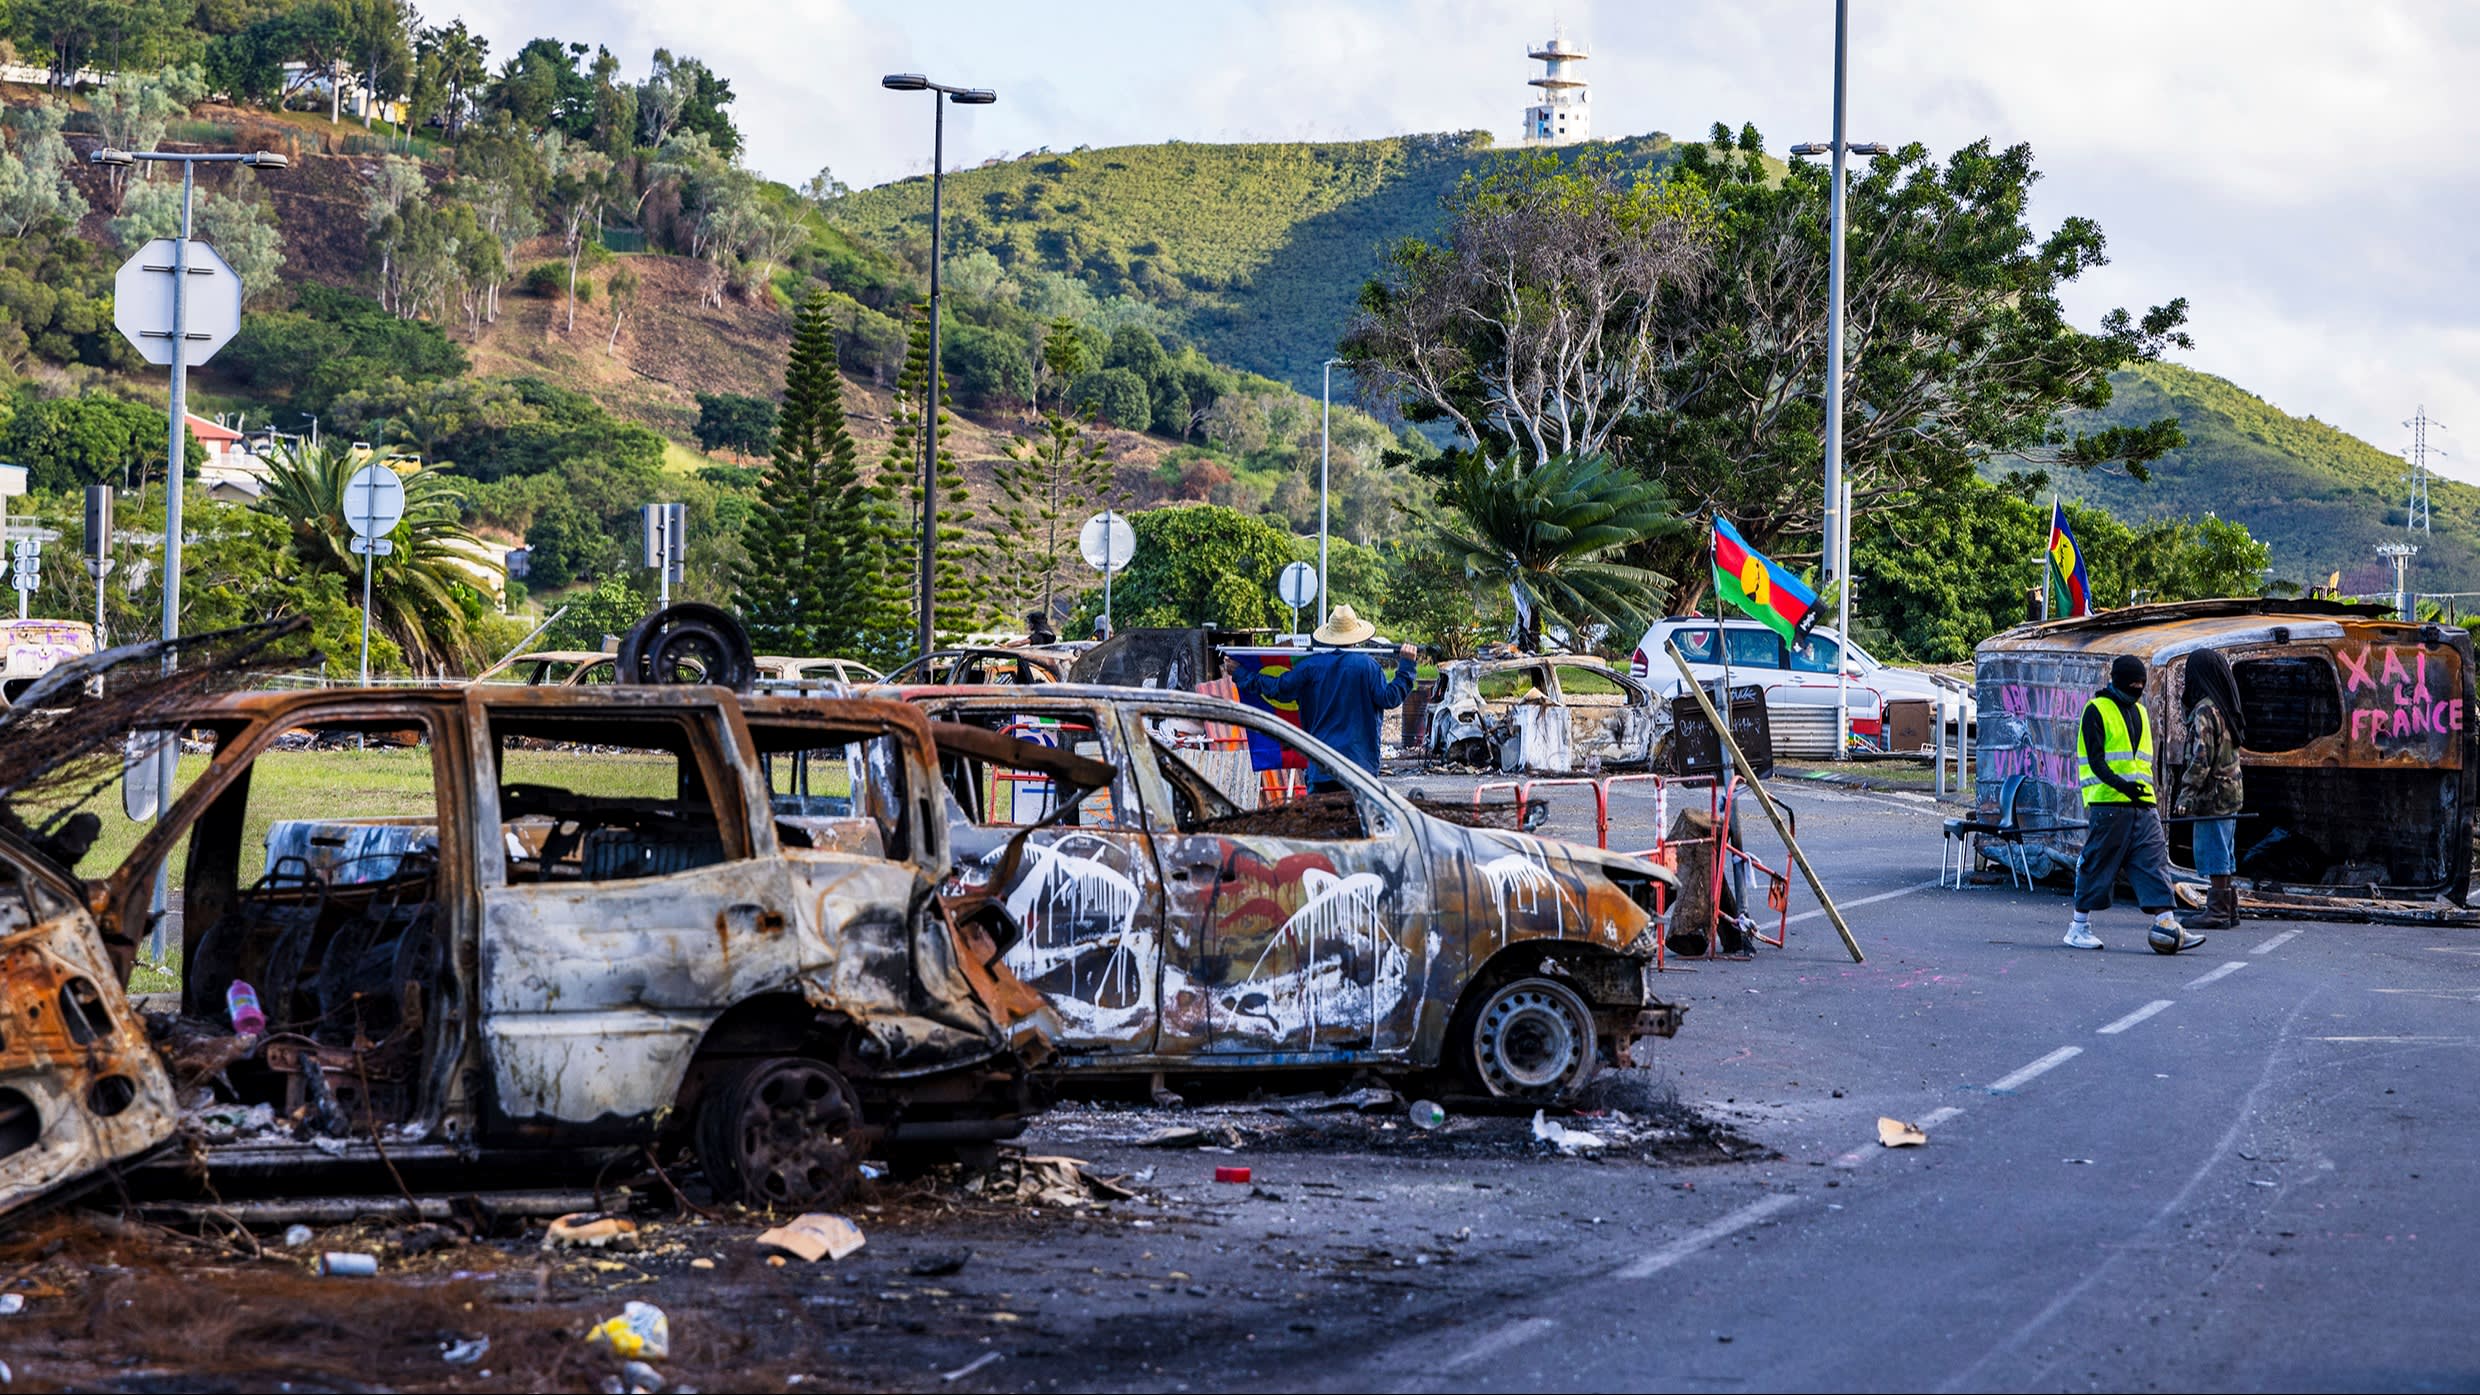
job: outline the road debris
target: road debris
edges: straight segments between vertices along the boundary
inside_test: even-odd
[[[1532,1134],[1536,1141],[1550,1145],[1563,1155],[1572,1156],[1588,1152],[1596,1152],[1608,1146],[1608,1141],[1599,1134],[1586,1130],[1569,1128],[1560,1122],[1546,1118],[1545,1111],[1536,1110],[1532,1122]]]
[[[621,1313],[598,1324],[586,1334],[587,1346],[606,1351],[623,1361],[662,1360],[670,1355],[668,1319],[663,1310],[649,1303],[631,1300],[624,1305]]]
[[[321,1255],[315,1265],[316,1273],[326,1277],[371,1277],[377,1273],[377,1259],[375,1255],[355,1252],[328,1252]]]
[[[13,1316],[22,1311],[27,1303],[23,1293],[0,1294],[0,1317]]]
[[[311,1243],[315,1237],[315,1233],[309,1225],[296,1223],[287,1227],[282,1236],[282,1243],[287,1248],[298,1249]]]
[[[907,1267],[907,1272],[917,1277],[944,1277],[960,1272],[972,1259],[970,1251],[957,1251],[949,1253],[929,1255],[911,1261]]]
[[[1927,1141],[1927,1134],[1916,1125],[1889,1117],[1880,1116],[1877,1125],[1880,1144],[1888,1148],[1924,1145]]]
[[[1003,1353],[992,1351],[983,1354],[965,1365],[943,1373],[940,1378],[943,1383],[952,1383],[959,1380],[1003,1359]]]
[[[666,1388],[666,1383],[661,1374],[650,1365],[642,1361],[630,1361],[623,1365],[620,1380],[628,1395],[657,1395]]]
[[[1006,1150],[991,1171],[968,1178],[964,1190],[1025,1205],[1073,1208],[1136,1197],[1137,1193],[1117,1181],[1094,1174],[1084,1159],[1053,1155],[1027,1155]]]
[[[1448,1120],[1447,1111],[1437,1103],[1427,1100],[1415,1100],[1408,1108],[1407,1117],[1415,1127],[1426,1131],[1438,1129]]]
[[[1214,1171],[1214,1181],[1218,1183],[1239,1184],[1247,1184],[1251,1181],[1252,1169],[1246,1166],[1217,1166]]]
[[[579,1248],[605,1250],[637,1248],[639,1237],[637,1223],[622,1216],[588,1212],[565,1215],[555,1218],[547,1228],[541,1247],[546,1250]]]
[[[855,1224],[843,1216],[820,1213],[806,1213],[783,1225],[767,1230],[756,1237],[759,1245],[780,1250],[812,1264],[822,1258],[837,1262],[862,1248],[867,1240]]]
[[[485,1335],[480,1337],[440,1344],[442,1360],[450,1365],[469,1366],[477,1364],[491,1349],[491,1338]]]

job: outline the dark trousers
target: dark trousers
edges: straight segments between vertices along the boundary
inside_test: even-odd
[[[2110,909],[2115,881],[2123,867],[2132,885],[2139,908],[2150,914],[2174,908],[2165,834],[2155,807],[2110,802],[2086,805],[2088,832],[2076,869],[2074,907],[2079,913]]]

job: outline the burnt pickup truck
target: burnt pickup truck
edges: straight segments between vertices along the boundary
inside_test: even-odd
[[[192,751],[166,812],[115,870],[80,872],[85,841],[12,806],[0,829],[0,1214],[153,1154],[139,1179],[233,1196],[254,1189],[338,1188],[356,1172],[381,1187],[577,1173],[649,1147],[690,1149],[720,1195],[797,1207],[835,1200],[871,1148],[974,1143],[1013,1135],[1034,1103],[1028,1069],[1050,1051],[1041,998],[1007,972],[981,925],[957,926],[934,893],[952,869],[931,727],[919,709],[892,701],[745,698],[714,687],[472,687],[214,695],[150,717]],[[122,989],[147,931],[156,871],[173,863],[183,976],[177,1009],[139,1015]],[[1064,790],[1108,776],[1070,754],[1026,748],[1032,774]],[[265,1032],[238,1033],[227,995],[237,982],[254,988]],[[0,729],[0,761],[35,747],[42,735]],[[1016,746],[983,741],[978,759],[1007,770]]]
[[[1108,787],[1085,793],[942,745],[955,868],[948,895],[999,901],[1021,933],[1002,963],[1046,995],[1059,1020],[1050,1072],[1138,1074],[1343,1067],[1452,1074],[1470,1090],[1529,1103],[1573,1099],[1601,1064],[1624,1061],[1637,1039],[1675,1033],[1681,1013],[1653,993],[1652,957],[1676,877],[1646,860],[1523,834],[1463,826],[1428,815],[1279,718],[1223,699],[1178,690],[1067,686],[910,690],[943,732],[967,726],[1096,760],[1116,772]],[[1338,772],[1346,791],[1308,796],[1299,775],[1310,762]]]

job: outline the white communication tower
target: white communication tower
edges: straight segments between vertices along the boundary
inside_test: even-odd
[[[1543,91],[1539,100],[1525,109],[1523,144],[1535,146],[1560,146],[1590,140],[1589,84],[1571,67],[1589,59],[1589,50],[1567,40],[1562,27],[1550,39],[1532,48],[1527,56],[1546,65],[1544,74],[1530,79],[1528,84]]]

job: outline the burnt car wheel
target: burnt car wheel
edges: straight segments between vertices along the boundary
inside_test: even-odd
[[[1590,1008],[1572,988],[1548,978],[1523,978],[1495,987],[1481,1003],[1473,1019],[1470,1060],[1477,1082],[1491,1096],[1548,1104],[1570,1098],[1592,1077],[1596,1064],[1594,1028]]]
[[[718,1193],[729,1199],[802,1208],[836,1204],[848,1194],[857,1179],[865,1143],[859,1136],[862,1117],[853,1088],[839,1073],[821,1062],[799,1058],[773,1058],[752,1063],[718,1084],[700,1108],[697,1140],[701,1163]]]

